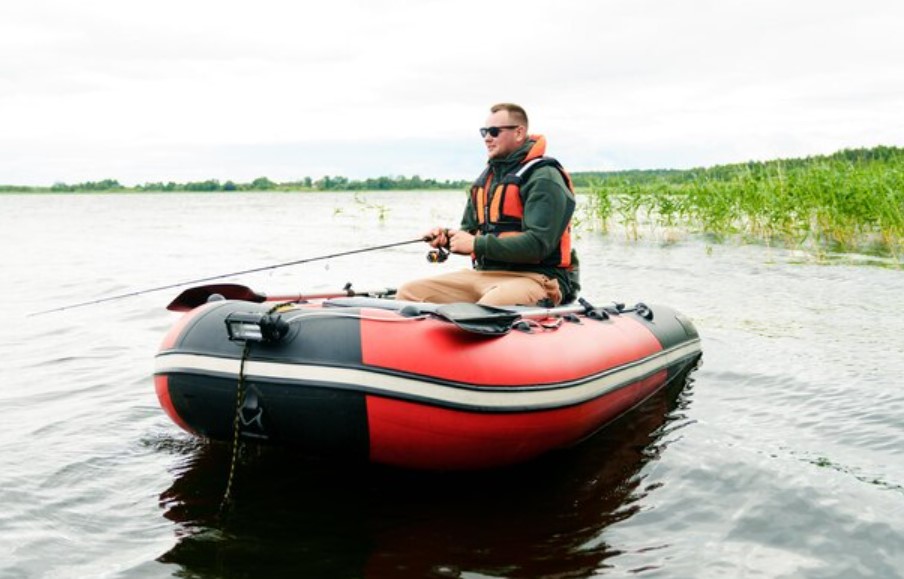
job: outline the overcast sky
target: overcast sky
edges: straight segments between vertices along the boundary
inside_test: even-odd
[[[394,175],[470,179],[478,173],[486,155],[478,131],[494,102],[514,101],[528,109],[532,131],[548,136],[549,151],[573,171],[642,168],[678,168],[828,153],[844,148],[904,144],[904,7],[902,0],[604,0],[575,2],[462,0],[377,1],[371,0],[288,1],[176,0],[8,0],[0,4],[0,184],[47,185],[113,178],[128,185],[153,181],[213,179],[247,181],[263,175],[279,182],[331,174],[358,178]]]

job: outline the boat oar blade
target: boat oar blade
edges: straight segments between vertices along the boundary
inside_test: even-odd
[[[166,308],[171,311],[189,311],[208,302],[209,298],[214,295],[219,295],[226,299],[247,301],[259,303],[266,301],[266,296],[257,293],[246,286],[237,284],[211,284],[187,289],[178,295]]]
[[[500,336],[508,334],[511,330],[514,323],[521,319],[521,315],[515,312],[471,303],[454,303],[441,305],[430,309],[430,313],[454,324],[461,329],[473,333],[486,336]]]

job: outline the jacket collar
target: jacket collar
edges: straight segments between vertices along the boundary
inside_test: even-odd
[[[509,172],[519,165],[527,161],[544,155],[546,148],[546,138],[542,135],[529,135],[528,139],[523,145],[506,157],[499,159],[492,159],[488,161],[490,168],[497,174],[503,174]]]

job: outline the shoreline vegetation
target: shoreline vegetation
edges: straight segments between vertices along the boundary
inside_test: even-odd
[[[572,173],[575,189],[588,196],[588,223],[606,232],[617,225],[622,228],[635,240],[644,226],[653,230],[699,232],[721,239],[732,237],[843,252],[859,251],[898,258],[904,254],[904,148],[881,146],[865,149],[846,149],[830,155],[734,164],[684,170],[639,170]],[[434,190],[468,190],[472,181],[423,179],[418,176],[383,177],[353,180],[340,176],[326,176],[316,180],[308,177],[298,181],[277,183],[263,176],[248,183],[211,180],[185,183],[147,183],[129,188],[112,179],[74,184],[56,183],[49,187],[0,186],[0,193],[77,193],[211,192],[279,191],[286,192]]]
[[[882,147],[842,150],[832,155],[716,166],[710,168],[675,171],[633,171],[587,175],[590,195],[588,213],[593,224],[607,232],[613,224],[621,226],[629,237],[638,238],[642,227],[663,231],[677,230],[707,234],[719,240],[737,237],[788,246],[845,253],[856,251],[899,259],[904,255],[904,148]]]

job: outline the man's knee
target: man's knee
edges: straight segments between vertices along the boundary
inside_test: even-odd
[[[521,276],[495,285],[483,294],[478,303],[483,305],[494,306],[526,305],[531,306],[540,304],[549,301],[556,304],[561,301],[561,297],[556,280],[538,275],[536,276]]]
[[[539,287],[531,287],[531,285],[521,284],[514,285],[513,284],[495,286],[489,291],[483,294],[477,303],[490,306],[533,305],[537,304],[545,295]]]
[[[396,291],[395,298],[396,300],[409,301],[424,301],[418,298],[421,293],[421,285],[420,280],[416,280],[403,283]]]
[[[437,303],[468,302],[473,302],[476,298],[472,291],[456,283],[453,276],[441,276],[432,278],[424,278],[404,283],[396,291],[396,300]]]

